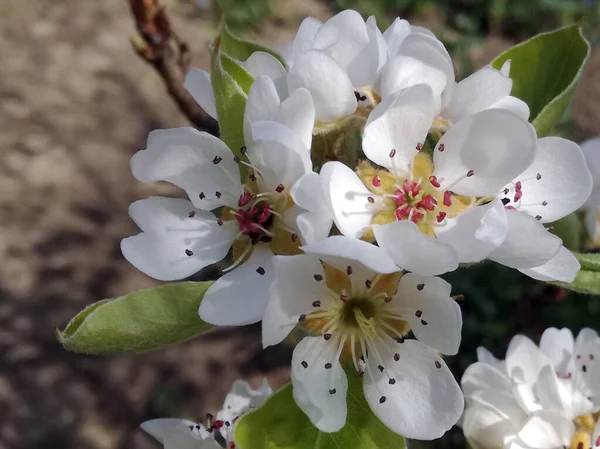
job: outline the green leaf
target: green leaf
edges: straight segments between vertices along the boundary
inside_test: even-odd
[[[220,51],[220,46],[217,40],[212,58],[212,73],[211,77],[219,124],[221,138],[229,147],[235,156],[245,159],[241,149],[244,145],[244,113],[247,99],[247,95],[254,78],[236,61]],[[241,179],[245,179],[245,166],[240,165]]]
[[[573,25],[547,33],[543,33],[509,49],[500,55],[492,62],[492,66],[497,69],[501,68],[505,61],[511,60],[511,67],[510,76],[513,80],[513,88],[511,94],[521,99],[527,103],[531,111],[530,119],[540,137],[548,135],[557,121],[561,118],[567,108],[576,85],[589,54],[590,48],[589,44],[583,36],[579,25]]]
[[[580,262],[581,268],[572,283],[556,282],[556,284],[577,292],[587,294],[600,295],[600,254],[584,254],[573,252],[573,254],[578,260]]]
[[[226,23],[222,22],[220,29],[220,51],[230,57],[239,61],[245,61],[255,52],[259,51],[268,53],[277,58],[285,67],[285,64],[281,56],[274,51],[268,48],[258,44],[244,40],[234,35],[230,30]]]
[[[199,335],[211,327],[199,318],[198,309],[202,299],[211,282],[182,282],[169,284],[156,288],[137,291],[117,298],[102,300],[87,307],[72,319],[63,331],[57,330],[57,339],[70,351],[91,354],[120,354],[144,352],[188,340]]]
[[[561,219],[550,224],[553,228],[553,234],[561,238],[565,247],[572,251],[580,251],[582,248],[583,238],[582,225],[579,217],[576,213],[572,213]]]
[[[406,447],[404,438],[392,432],[373,414],[364,397],[362,386],[363,379],[354,373],[348,373],[348,393],[347,397],[348,409],[347,422],[341,430],[335,433],[325,433],[318,430],[296,404],[292,394],[292,385],[289,384],[273,395],[263,406],[241,418],[235,426],[235,444],[244,449],[332,449],[339,448],[382,449],[386,448],[401,449]]]

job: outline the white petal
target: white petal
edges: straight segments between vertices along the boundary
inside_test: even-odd
[[[163,444],[165,449],[207,449],[217,447],[216,443],[212,446],[210,441],[214,442],[209,433],[202,425],[188,420],[171,418],[149,420],[143,423],[139,426],[146,432]],[[202,440],[206,440],[205,444]]]
[[[382,225],[373,225],[373,230],[378,243],[392,258],[403,269],[425,275],[436,275],[455,270],[458,266],[458,257],[456,252],[451,246],[421,232],[413,222],[404,220]]]
[[[511,96],[507,96],[492,105],[491,108],[498,109],[503,109],[513,113],[522,119],[528,121],[530,114],[530,110],[528,105],[522,100],[518,98]]]
[[[247,144],[252,141],[252,124],[261,121],[274,121],[284,125],[296,133],[304,143],[307,149],[311,149],[312,133],[315,117],[314,105],[310,94],[305,88],[297,89],[281,103],[275,85],[271,79],[265,76],[259,76],[253,83],[250,89],[246,106],[244,120],[244,133]]]
[[[557,372],[564,376],[565,374],[564,369],[572,356],[574,349],[574,338],[572,332],[567,328],[560,329],[554,328],[548,328],[542,334],[540,342],[540,348],[542,352],[550,358]]]
[[[411,329],[418,340],[446,355],[455,355],[458,351],[461,339],[462,319],[460,307],[450,296],[451,286],[441,278],[429,276],[423,276],[407,273],[400,280],[397,293],[389,304],[390,309],[397,308],[402,310],[402,315],[410,324]]]
[[[223,410],[229,410],[233,417],[242,415],[247,412],[252,408],[261,406],[268,398],[273,393],[266,378],[263,378],[263,382],[260,388],[254,389],[245,381],[239,379],[234,382],[223,403]]]
[[[247,148],[247,155],[252,164],[257,167],[260,173],[261,189],[274,192],[280,184],[289,190],[300,178],[312,168],[309,154],[299,137],[284,126],[275,122],[257,122],[252,125],[253,136],[258,140]]]
[[[310,50],[315,37],[322,24],[320,21],[311,17],[306,17],[300,25],[293,43],[292,63],[309,50]]]
[[[596,410],[600,409],[600,338],[596,332],[589,328],[584,328],[579,333],[576,339],[573,362],[577,369],[574,374],[587,390],[588,389],[593,401],[596,405]]]
[[[292,356],[291,375],[293,386],[293,395],[296,402],[316,427],[325,432],[335,432],[341,429],[346,421],[347,409],[346,405],[347,383],[347,377],[336,356],[336,347],[321,337],[305,337],[295,348]],[[330,369],[324,368],[328,362],[332,365]]]
[[[526,417],[524,413],[511,395],[500,391],[488,389],[477,392],[477,400],[469,398],[465,411],[463,423],[463,431],[470,445],[474,448],[486,449],[491,447],[502,448],[505,442],[516,435]]]
[[[260,142],[273,142],[279,144],[280,146],[297,154],[302,164],[301,168],[304,172],[308,172],[312,171],[312,162],[310,159],[310,147],[306,147],[299,135],[283,124],[273,121],[266,121],[262,122],[254,122],[252,125],[252,136],[255,141]],[[282,171],[286,172],[289,171],[294,172],[301,167],[283,167],[276,169],[270,163],[258,168],[268,168],[278,173]],[[248,157],[254,164],[261,164],[259,156],[254,153],[256,150],[252,147],[248,147]]]
[[[302,140],[306,148],[310,150],[312,142],[312,135],[315,119],[315,107],[310,92],[306,89],[301,88],[297,89],[281,103],[279,110],[279,116],[273,119],[285,125],[296,133]]]
[[[373,196],[360,179],[350,168],[339,162],[329,162],[323,165],[320,174],[325,195],[330,204],[334,220],[341,233],[349,237],[360,238],[368,229],[374,211],[371,207],[368,198]]]
[[[453,247],[458,254],[458,258],[461,263],[471,263],[481,261],[502,244],[508,233],[508,225],[504,205],[497,200],[486,205],[476,207],[453,218],[447,219],[447,225],[439,229],[437,235],[439,241],[446,243]]]
[[[554,409],[559,410],[566,414],[569,419],[574,419],[579,416],[583,416],[593,412],[593,404],[585,395],[581,389],[575,387],[571,379],[558,378],[553,366],[547,365],[541,371],[535,387],[536,396],[544,409]]]
[[[588,165],[591,171],[594,175],[594,177],[600,176],[600,135],[599,137],[595,137],[585,141],[580,145],[583,151]]]
[[[121,243],[121,249],[124,256],[131,264],[149,276],[162,280],[175,280],[185,278],[199,271],[203,268],[224,258],[227,254],[236,236],[237,229],[233,222],[225,222],[219,227],[216,217],[212,213],[195,209],[191,202],[183,199],[156,197],[152,197],[131,203],[129,214],[143,232],[137,235],[123,239]]]
[[[413,32],[405,38],[399,49],[398,55],[409,56],[421,61],[430,66],[439,70],[446,75],[446,84],[449,88],[455,84],[455,75],[452,61],[449,54],[441,41],[434,37],[425,33]]]
[[[512,80],[506,77],[499,71],[488,65],[478,70],[458,83],[453,93],[452,99],[442,113],[443,117],[453,122],[457,122],[465,117],[490,108],[499,101],[509,96],[512,88]]]
[[[368,43],[352,61],[348,66],[347,71],[353,85],[357,87],[364,86],[372,86],[376,81],[381,70],[387,62],[388,58],[388,53],[386,44],[383,36],[377,26],[375,18],[372,16],[367,19],[366,24],[369,39]]]
[[[290,194],[295,204],[306,211],[299,214],[296,219],[296,224],[300,232],[301,241],[304,243],[311,242],[323,239],[329,235],[333,222],[333,214],[331,208],[323,190],[320,176],[316,173],[310,171],[297,181],[291,189]]]
[[[273,253],[266,244],[256,244],[249,259],[220,278],[207,290],[200,305],[199,312],[201,318],[208,323],[219,326],[240,326],[255,323],[262,319],[267,302],[269,288],[274,278],[274,272],[272,262]]]
[[[386,41],[390,55],[393,56],[397,55],[399,49],[401,45],[404,40],[411,32],[411,27],[408,21],[401,19],[398,16],[394,21],[383,34],[383,36]]]
[[[535,159],[531,166],[514,180],[522,182],[522,194],[520,210],[527,212],[531,216],[540,216],[542,223],[553,222],[580,208],[587,200],[592,190],[593,180],[582,151],[578,145],[571,141],[558,137],[547,137],[538,140],[538,147]]]
[[[185,190],[196,207],[205,210],[211,210],[223,205],[236,207],[241,190],[239,170],[231,152],[225,143],[210,134],[187,127],[153,131],[148,134],[147,149],[139,151],[132,157],[130,162],[133,175],[142,182],[165,181],[172,183]],[[218,199],[216,192],[221,193]]]
[[[516,335],[511,341],[507,350],[506,359],[506,365],[509,374],[514,380],[533,384],[537,381],[540,372],[544,366],[551,365],[551,360],[527,337],[520,335]]]
[[[447,84],[447,76],[441,71],[428,65],[413,57],[400,55],[393,58],[386,66],[382,73],[380,88],[382,98],[384,99],[404,89],[420,84],[425,84],[431,88],[435,101],[433,103],[439,111],[440,96]]]
[[[459,194],[473,196],[484,196],[493,195],[524,171],[534,160],[536,144],[536,134],[532,125],[509,112],[499,109],[491,109],[466,117],[449,129],[436,146],[434,153],[435,174],[439,179],[443,177],[442,188],[449,188]],[[444,151],[439,151],[440,145],[444,145]]]
[[[190,68],[186,76],[184,82],[184,87],[196,101],[212,118],[217,119],[217,113],[215,100],[212,86],[210,73],[196,68]]]
[[[325,299],[328,297],[322,264],[317,257],[305,254],[292,256],[274,256],[275,279],[269,291],[269,301],[262,322],[262,335],[263,347],[271,346],[280,343],[292,330],[298,323],[298,318],[302,315],[317,310],[320,306],[324,306]],[[317,308],[313,305],[316,300],[322,302]]]
[[[344,10],[324,23],[318,30],[312,43],[312,49],[321,50],[331,57],[343,68],[347,68],[360,52],[369,42],[369,36],[365,22],[358,12],[351,10]]]
[[[251,127],[254,122],[272,120],[276,120],[279,115],[280,98],[274,83],[272,79],[264,75],[256,78],[249,89],[248,96],[244,113],[244,136],[247,144],[252,142],[252,132]]]
[[[365,155],[373,162],[400,174],[408,173],[409,165],[418,152],[417,145],[424,142],[434,117],[432,90],[426,85],[419,85],[403,91],[397,95],[384,99],[371,113],[365,126],[362,144]]]
[[[313,99],[316,113],[315,118],[321,121],[333,121],[352,114],[356,110],[357,104],[351,81],[343,68],[330,57],[321,51],[311,50],[304,54],[295,62],[288,75],[288,88],[290,92],[303,87],[309,90]]]
[[[500,390],[501,391],[510,392],[512,387],[510,379],[503,373],[491,365],[483,362],[478,362],[469,366],[465,371],[461,380],[461,385],[466,398],[479,390],[488,389]]]
[[[575,427],[572,422],[559,412],[552,410],[539,410],[534,416],[530,417],[522,429],[518,434],[518,438],[526,445],[535,449],[553,449],[568,446],[575,432]]]
[[[490,351],[485,348],[480,346],[476,348],[477,358],[478,361],[490,365],[503,373],[506,373],[506,365],[504,360],[501,360],[495,357]]]
[[[545,227],[536,220],[528,215],[519,211],[507,210],[506,215],[508,222],[508,233],[504,243],[490,254],[489,258],[508,267],[520,269],[526,268],[539,267],[552,259],[559,251],[562,245],[562,241],[557,237],[547,231]]]
[[[462,414],[464,402],[462,393],[452,374],[442,359],[430,348],[417,340],[406,340],[401,344],[391,340],[369,345],[369,356],[366,361],[367,367],[364,384],[365,397],[375,415],[391,430],[408,438],[427,440],[439,438],[456,423]],[[389,379],[394,379],[396,383],[390,384]],[[380,364],[384,370],[377,369]],[[396,352],[400,357],[395,357]]]
[[[551,281],[572,282],[581,267],[579,262],[575,256],[565,247],[561,246],[557,254],[547,262],[537,267],[525,269],[520,269],[521,272],[535,279],[543,281]]]
[[[268,53],[260,51],[256,51],[242,64],[251,75],[255,78],[262,76],[266,76],[273,80],[280,98],[286,98],[288,93],[287,90],[286,78],[287,72],[285,68],[278,59]]]
[[[337,268],[342,271],[346,271],[347,266],[352,262],[359,263],[375,273],[381,273],[385,274],[399,271],[398,266],[394,262],[381,248],[364,241],[338,235],[329,237],[323,240],[303,246],[302,249],[305,253],[311,254],[316,256],[325,262]]]

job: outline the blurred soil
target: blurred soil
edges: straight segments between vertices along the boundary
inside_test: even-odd
[[[98,299],[122,295],[135,289],[153,286],[157,283],[138,272],[120,256],[119,239],[137,232],[126,211],[130,202],[152,194],[173,195],[179,194],[167,185],[144,186],[132,179],[127,162],[135,151],[144,147],[146,135],[151,129],[188,125],[167,95],[159,77],[132,52],[128,40],[134,30],[125,1],[22,0],[0,1],[0,249],[0,449],[108,449],[154,447],[136,427],[160,408],[161,394],[180,402],[182,410],[199,417],[217,408],[233,380],[241,375],[257,383],[265,372],[275,388],[283,383],[287,375],[285,366],[272,366],[259,349],[259,330],[256,326],[234,330],[224,328],[181,346],[144,355],[113,358],[82,356],[68,353],[54,340],[54,327],[64,326],[75,313]],[[165,0],[174,28],[194,51],[194,66],[208,68],[208,47],[215,25],[190,4]],[[278,17],[249,34],[272,46],[282,45],[293,36],[300,19],[309,14],[325,20],[331,13],[318,0],[282,0]],[[585,93],[578,96],[577,115],[586,131],[600,134],[598,112],[590,110]],[[492,52],[480,48],[473,57],[476,65],[485,64],[508,43],[491,42]],[[600,99],[600,79],[588,73],[586,81]]]

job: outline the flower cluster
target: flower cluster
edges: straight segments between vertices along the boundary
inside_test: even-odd
[[[390,429],[409,438],[430,439],[439,437],[460,419],[464,396],[441,356],[458,353],[463,318],[446,282],[436,276],[488,258],[540,280],[572,281],[580,264],[546,225],[579,209],[591,194],[592,178],[579,145],[559,137],[538,138],[529,118],[528,104],[511,95],[510,61],[499,70],[487,66],[456,83],[452,61],[443,44],[429,31],[398,19],[382,34],[372,17],[365,21],[356,11],[346,10],[324,23],[308,17],[281,59],[260,50],[238,64],[254,80],[249,89],[242,121],[244,147],[233,152],[222,140],[189,127],[151,132],[145,149],[132,156],[133,175],[142,182],[167,181],[185,190],[189,199],[153,197],[132,203],[129,214],[143,232],[122,241],[123,255],[145,274],[163,280],[180,280],[232,255],[232,262],[206,293],[199,309],[202,320],[217,325],[243,325],[262,321],[264,347],[280,343],[296,328],[306,333],[294,350],[291,372],[295,402],[321,431],[335,432],[346,424],[347,375],[364,375],[364,395],[374,414]],[[209,114],[219,119],[210,74],[193,68],[184,85]],[[335,143],[323,153],[323,142],[337,142],[351,131],[359,131],[359,149],[350,157],[350,149]],[[207,433],[193,428],[184,438],[203,438]]]
[[[482,347],[478,351],[478,361],[467,369],[462,379],[462,385],[467,404],[464,415],[463,430],[472,448],[479,449],[505,448],[510,449],[559,449],[565,447],[576,449],[600,448],[600,424],[598,420],[600,413],[600,338],[595,331],[587,328],[580,331],[576,339],[569,329],[548,328],[542,336],[539,347],[526,337],[520,335],[513,337],[504,360],[498,360]]]
[[[265,378],[262,385],[259,389],[252,389],[247,382],[238,380],[234,383],[231,390],[227,395],[224,401],[223,408],[217,413],[216,418],[208,413],[206,417],[206,425],[183,419],[167,418],[150,420],[141,424],[141,428],[161,443],[165,449],[218,449],[222,448],[231,449],[237,448],[233,439],[233,429],[238,419],[252,409],[261,406],[273,392]]]

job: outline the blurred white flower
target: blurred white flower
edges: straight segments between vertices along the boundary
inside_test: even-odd
[[[341,236],[335,236],[303,247],[304,255],[275,257],[275,278],[263,321],[263,343],[265,347],[280,343],[298,324],[314,336],[306,336],[294,349],[291,371],[294,399],[317,427],[326,432],[336,432],[346,423],[347,376],[340,362],[353,363],[357,373],[364,376],[363,388],[366,400],[377,417],[391,430],[408,438],[427,439],[438,438],[458,421],[463,409],[463,399],[460,389],[439,353],[454,355],[459,349],[462,321],[460,308],[450,296],[450,285],[440,278],[401,273],[395,263],[379,248],[366,242]],[[406,338],[410,330],[417,339]]]
[[[254,391],[246,381],[237,380],[226,397],[222,408],[217,414],[216,419],[211,415],[207,415],[206,425],[183,419],[170,418],[149,420],[141,424],[141,428],[160,442],[167,449],[236,449],[233,439],[233,430],[238,419],[244,414],[253,408],[261,406],[273,392],[265,378],[260,388]]]
[[[266,304],[268,288],[273,277],[271,258],[273,254],[298,254],[299,240],[297,236],[296,218],[301,211],[295,205],[291,196],[294,184],[306,174],[312,173],[310,150],[314,112],[310,94],[304,89],[298,89],[282,103],[269,77],[259,77],[251,87],[245,112],[244,134],[247,147],[242,148],[250,162],[239,161],[220,139],[192,128],[183,128],[152,131],[148,138],[148,147],[132,156],[131,166],[134,176],[142,182],[163,181],[170,182],[185,190],[190,200],[173,198],[155,197],[134,202],[130,208],[130,215],[143,232],[122,241],[121,249],[128,261],[149,276],[162,280],[182,279],[225,257],[233,246],[234,264],[207,290],[199,311],[204,320],[216,325],[241,325],[260,321]],[[239,163],[248,165],[251,173],[245,183],[240,182]],[[219,219],[211,211],[223,207]],[[320,217],[313,214],[307,218],[308,224]]]
[[[600,404],[600,339],[592,329],[583,329],[575,340],[570,330],[550,328],[543,333],[539,349],[529,338],[519,335],[514,337],[510,344],[504,361],[499,361],[482,348],[478,349],[478,362],[470,366],[463,375],[462,386],[466,401],[466,407],[463,420],[463,430],[470,445],[476,449],[559,449],[565,447],[575,449],[600,448],[600,425],[597,421]]]
[[[594,246],[600,246],[600,137],[595,137],[582,143],[581,148],[582,148],[588,165],[593,177],[593,190],[585,206],[585,223],[588,234]]]

